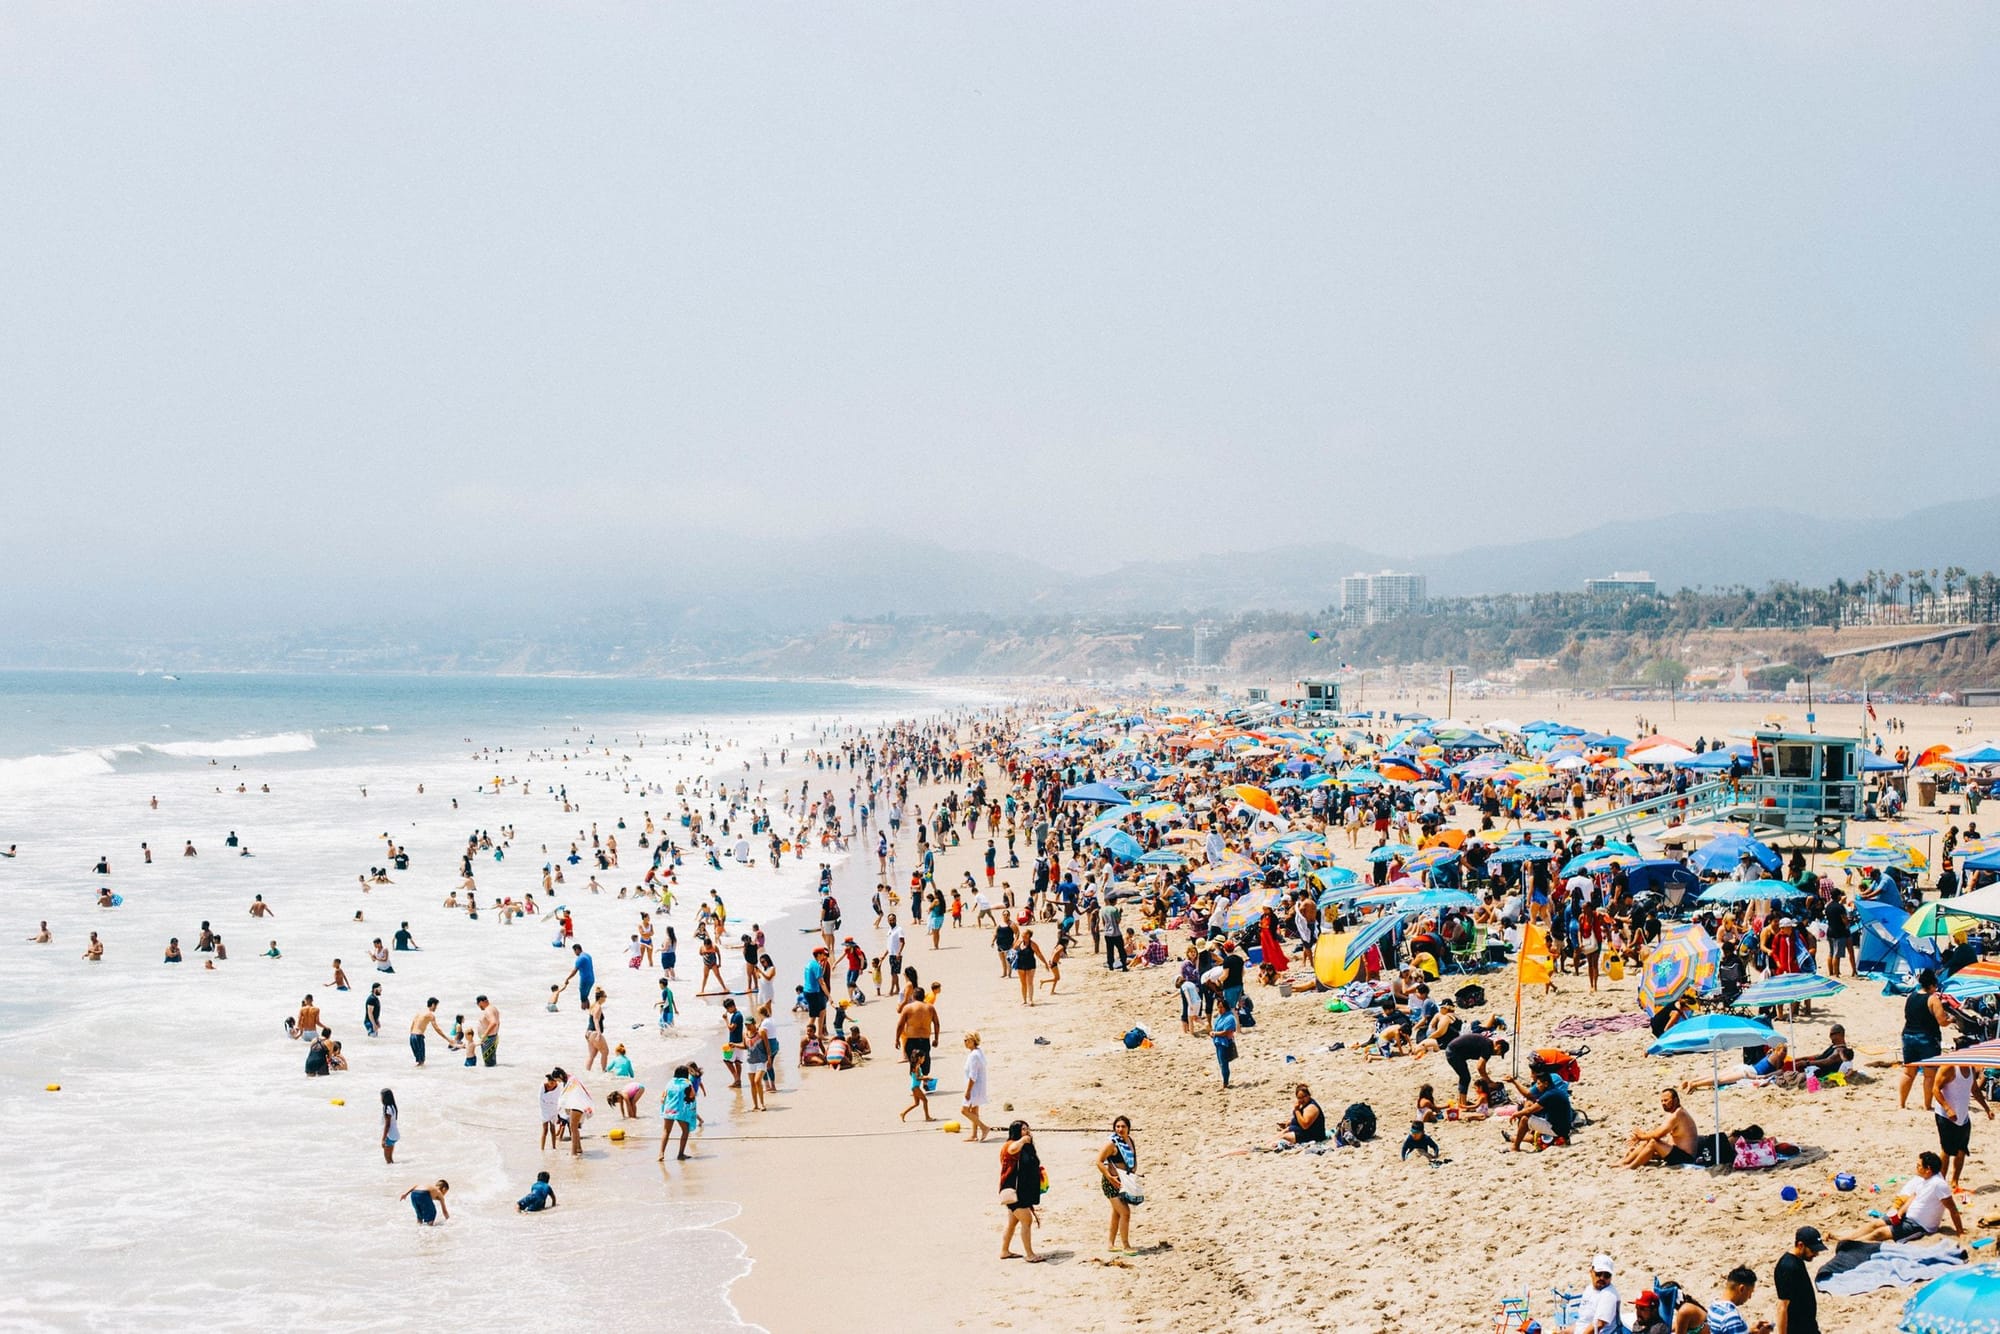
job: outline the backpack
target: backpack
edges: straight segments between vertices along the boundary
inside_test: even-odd
[[[1377,1118],[1371,1107],[1365,1103],[1357,1103],[1349,1106],[1344,1113],[1339,1126],[1342,1142],[1360,1143],[1372,1140],[1377,1133]]]
[[[1457,1007],[1462,1010],[1478,1009],[1486,1006],[1487,998],[1484,988],[1476,984],[1468,984],[1458,989],[1454,996]]]

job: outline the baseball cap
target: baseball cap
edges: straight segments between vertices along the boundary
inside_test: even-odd
[[[1658,1294],[1650,1289],[1639,1294],[1635,1300],[1635,1306],[1657,1306],[1659,1302]]]
[[[1592,1259],[1591,1272],[1609,1275],[1614,1273],[1614,1264],[1612,1258],[1607,1254],[1599,1253]]]
[[[1803,1244],[1810,1248],[1815,1255],[1828,1249],[1819,1230],[1815,1227],[1809,1226],[1802,1226],[1796,1230],[1794,1238],[1795,1244]]]

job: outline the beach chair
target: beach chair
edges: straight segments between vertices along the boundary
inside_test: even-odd
[[[1551,1295],[1555,1303],[1555,1308],[1552,1319],[1555,1328],[1567,1328],[1576,1322],[1580,1316],[1583,1297],[1582,1292],[1570,1292],[1559,1289],[1551,1289]]]
[[[1530,1305],[1530,1289],[1525,1289],[1520,1297],[1507,1296],[1500,1299],[1500,1310],[1496,1318],[1493,1334],[1516,1334],[1531,1320]]]

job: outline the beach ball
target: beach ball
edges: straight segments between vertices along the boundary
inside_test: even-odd
[[[957,1134],[961,1129],[961,1124],[956,1120],[948,1120],[943,1122],[940,1128],[943,1132],[950,1134]]]
[[[341,1098],[335,1098],[330,1100],[331,1105],[336,1106],[345,1106],[345,1101]]]
[[[61,1091],[61,1085],[57,1083],[51,1083],[46,1086],[46,1091],[53,1092]]]
[[[622,1142],[625,1137],[625,1129],[613,1127],[608,1133],[608,1138],[614,1142]]]

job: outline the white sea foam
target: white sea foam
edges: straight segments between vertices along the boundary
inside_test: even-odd
[[[248,736],[222,740],[173,742],[154,744],[144,748],[164,755],[179,758],[239,758],[307,752],[317,748],[317,742],[311,732],[297,731],[265,736]]]

